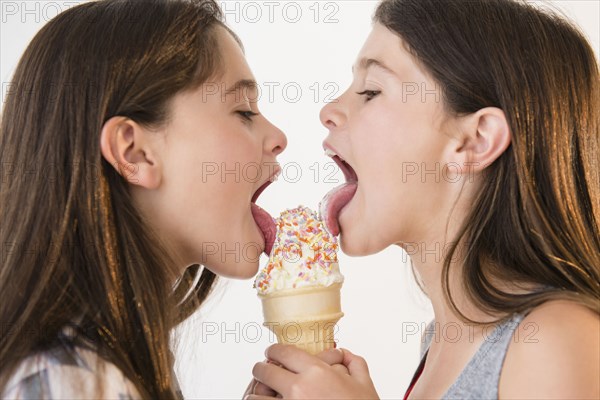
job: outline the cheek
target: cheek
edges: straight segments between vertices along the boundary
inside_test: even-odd
[[[364,120],[364,124],[355,133],[353,144],[360,171],[359,178],[358,204],[362,214],[384,242],[393,240],[412,225],[424,208],[428,208],[428,200],[436,197],[439,186],[436,181],[442,146],[442,138],[436,138],[437,134],[426,117],[418,116],[410,118],[402,111],[394,115],[390,112],[374,113]]]
[[[228,216],[226,208],[239,202],[235,189],[235,184],[229,184],[237,177],[224,174],[232,161],[228,157],[227,149],[219,144],[201,137],[196,137],[195,140],[168,143],[168,157],[164,160],[163,191],[160,206],[168,224],[185,236],[190,236],[190,232],[197,234],[202,234],[204,226],[220,226],[216,222]]]
[[[169,171],[170,175],[176,179],[182,189],[189,190],[195,189],[196,195],[202,196],[208,192],[213,196],[217,195],[227,196],[228,200],[234,200],[236,192],[256,177],[256,170],[254,166],[258,164],[261,156],[260,149],[249,134],[234,124],[223,124],[212,128],[204,136],[196,135],[172,146],[169,152],[172,165]]]

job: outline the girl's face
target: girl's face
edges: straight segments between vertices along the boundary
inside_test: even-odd
[[[155,148],[162,166],[162,177],[159,189],[152,192],[140,202],[162,237],[185,265],[200,263],[218,275],[239,278],[249,278],[257,272],[259,257],[265,247],[265,241],[252,213],[253,198],[263,186],[273,180],[279,169],[276,158],[287,146],[286,136],[263,116],[258,114],[255,80],[239,45],[227,31],[218,27],[224,70],[222,76],[204,84],[201,88],[177,95],[173,101],[170,121],[163,132],[156,136]]]
[[[338,100],[325,106],[321,113],[321,122],[330,130],[323,147],[336,153],[353,168],[359,181],[356,193],[340,213],[341,246],[345,253],[352,255],[372,254],[392,244],[422,244],[447,220],[450,197],[457,189],[451,169],[446,168],[457,142],[444,133],[452,122],[444,110],[441,92],[436,84],[415,62],[412,56],[403,48],[401,39],[382,25],[376,24],[359,54],[353,69],[354,81]]]

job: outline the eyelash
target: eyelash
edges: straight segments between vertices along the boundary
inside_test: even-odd
[[[367,102],[371,100],[375,97],[381,93],[381,91],[366,90],[362,92],[357,92],[358,95],[365,96],[366,98],[365,102],[366,101]]]
[[[259,114],[249,110],[250,111],[237,111],[238,114],[244,119],[251,122],[254,116],[255,117],[259,115]]]

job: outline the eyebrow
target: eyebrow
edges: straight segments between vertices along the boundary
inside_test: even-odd
[[[235,93],[242,89],[248,89],[255,90],[259,87],[256,81],[252,79],[242,79],[238,81],[230,88],[231,89],[226,90],[225,95],[229,95],[230,94]]]
[[[387,66],[382,62],[376,59],[370,58],[361,58],[358,64],[358,68],[361,69],[365,70],[370,68],[371,67],[377,67],[392,75],[397,76],[396,72],[395,72],[390,68]],[[354,72],[354,65],[352,68],[352,72]]]

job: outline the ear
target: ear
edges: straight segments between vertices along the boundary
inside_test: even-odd
[[[462,165],[467,166],[467,170],[474,172],[478,172],[482,171],[494,162],[509,146],[511,142],[511,135],[510,128],[503,110],[495,107],[488,107],[480,110],[463,118],[460,124],[460,139],[454,150],[454,159]]]
[[[160,185],[161,173],[156,157],[148,139],[148,135],[156,133],[147,131],[135,122],[128,118],[120,116],[115,116],[108,120],[104,125],[101,132],[100,141],[101,152],[106,161],[114,167],[117,172],[131,184],[150,189],[155,189]]]

